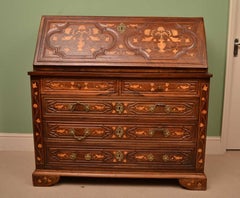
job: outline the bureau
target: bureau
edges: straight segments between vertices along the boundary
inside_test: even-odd
[[[211,75],[208,71],[204,25],[202,18],[127,17],[48,16],[43,16],[41,20],[33,66],[33,71],[29,72],[31,80],[33,127],[36,169],[33,173],[33,185],[38,186],[50,186],[56,184],[62,176],[97,177],[128,178],[165,178],[178,179],[181,186],[194,190],[206,190],[207,179],[204,170],[209,90],[209,82]]]

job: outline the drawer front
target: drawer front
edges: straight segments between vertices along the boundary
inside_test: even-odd
[[[152,80],[154,81],[147,80],[139,81],[133,80],[129,80],[127,81],[123,81],[122,84],[122,95],[139,95],[150,96],[171,95],[192,95],[190,96],[198,95],[199,86],[198,81],[186,80],[178,80],[180,81],[174,80]]]
[[[80,142],[80,144],[87,144],[90,142],[95,142],[99,144],[111,143],[112,141],[125,142],[129,140],[132,144],[135,139],[135,143],[143,140],[142,144],[146,141],[156,142],[158,143],[171,141],[182,142],[192,142],[195,140],[197,132],[197,126],[189,123],[185,124],[181,123],[176,124],[172,123],[154,124],[149,124],[145,123],[144,125],[138,124],[132,125],[134,124],[118,123],[114,124],[104,123],[92,123],[66,122],[58,122],[54,121],[52,122],[46,122],[44,125],[47,136],[48,141]]]
[[[44,78],[42,81],[42,89],[43,93],[46,92],[51,93],[58,93],[71,94],[92,95],[116,95],[117,93],[117,81],[115,80],[102,80],[76,79],[68,79],[60,78],[62,79],[54,78]]]
[[[49,115],[71,115],[82,114],[86,115],[89,114],[109,116],[132,115],[162,116],[167,117],[184,117],[197,118],[198,112],[198,99],[190,100],[190,99],[182,101],[180,100],[175,100],[149,101],[138,101],[140,102],[132,101],[126,101],[118,100],[120,101],[108,100],[102,100],[98,101],[73,98],[52,98],[44,97],[43,102],[44,112]]]
[[[156,150],[146,149],[141,150],[125,149],[103,149],[93,149],[67,148],[63,148],[49,147],[47,150],[47,155],[46,157],[47,161],[46,166],[54,166],[60,168],[71,168],[75,169],[88,168],[96,168],[100,169],[111,168],[115,170],[119,170],[132,168],[133,170],[140,169],[150,170],[151,169],[160,170],[175,169],[193,169],[195,163],[194,148],[182,148],[160,149]]]

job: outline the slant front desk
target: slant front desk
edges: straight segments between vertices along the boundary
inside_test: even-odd
[[[170,178],[179,180],[180,185],[188,189],[205,190],[207,181],[204,171],[209,89],[209,80],[211,76],[208,71],[204,25],[202,18],[173,18],[151,17],[113,17],[43,16],[41,21],[33,66],[33,71],[29,73],[31,80],[33,123],[36,168],[33,174],[33,185],[38,186],[50,186],[58,182],[61,176],[101,177],[122,178]]]

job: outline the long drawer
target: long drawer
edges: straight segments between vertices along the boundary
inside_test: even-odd
[[[161,98],[157,100],[145,99],[141,99],[137,98],[125,100],[121,97],[122,98],[99,98],[97,99],[93,98],[67,97],[55,96],[43,95],[43,104],[44,114],[47,115],[57,116],[60,115],[85,115],[83,116],[92,115],[104,115],[105,117],[122,115],[125,116],[139,115],[148,116],[161,116],[165,118],[183,117],[195,119],[198,119],[199,99],[197,98]]]
[[[160,144],[164,142],[175,141],[175,143],[188,142],[195,142],[197,133],[197,123],[185,122],[186,123],[180,122],[173,122],[169,123],[165,122],[149,123],[137,123],[115,122],[111,123],[105,122],[81,122],[73,121],[59,120],[57,121],[48,121],[44,122],[45,139],[49,142],[60,141],[64,142],[75,143],[79,143],[79,145],[85,145],[91,143],[105,144],[107,142],[108,144],[117,142],[122,144],[130,141],[132,143],[139,143],[143,144],[148,142]]]
[[[48,146],[47,148],[46,163],[45,168],[53,167],[57,169],[65,169],[63,168],[72,169],[80,169],[89,170],[92,168],[95,170],[100,170],[111,169],[115,171],[122,170],[130,170],[132,171],[143,170],[147,171],[149,168],[153,171],[170,170],[185,170],[189,169],[190,170],[195,168],[195,149],[190,147],[174,148],[175,147],[160,149],[142,149],[144,148],[138,150],[134,149],[120,148],[109,149],[105,148],[98,149],[71,147],[61,146],[57,147],[56,144],[53,146]]]

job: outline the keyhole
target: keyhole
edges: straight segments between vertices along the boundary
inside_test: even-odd
[[[121,33],[125,32],[126,28],[126,25],[122,23],[118,25],[120,26],[117,27],[117,30]]]

